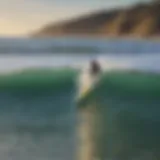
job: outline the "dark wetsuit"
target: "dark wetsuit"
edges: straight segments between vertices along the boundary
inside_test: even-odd
[[[94,60],[92,62],[91,60],[90,67],[90,72],[93,76],[94,75],[98,74],[101,70],[101,68],[98,62]]]

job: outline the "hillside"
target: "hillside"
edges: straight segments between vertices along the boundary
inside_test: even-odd
[[[144,4],[140,4],[124,9],[117,9],[110,11],[103,11],[80,17],[68,21],[57,23],[59,24],[53,24],[47,25],[32,35],[35,37],[62,36],[70,35],[73,36],[73,35],[80,36],[102,36],[117,37],[122,36],[126,37],[130,36],[135,37],[149,37],[153,36],[156,37],[160,35],[160,3],[158,2],[153,2],[155,3]]]

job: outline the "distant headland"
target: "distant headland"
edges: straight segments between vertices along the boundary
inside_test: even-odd
[[[138,4],[127,8],[113,9],[115,10],[105,11],[101,11],[86,15],[72,19],[67,21],[63,21],[56,24],[50,24],[43,27],[38,31],[37,31],[30,36],[35,37],[43,37],[66,36],[91,36],[114,37],[134,37],[138,38],[155,37],[159,37],[160,35],[160,2],[155,2],[142,4]]]

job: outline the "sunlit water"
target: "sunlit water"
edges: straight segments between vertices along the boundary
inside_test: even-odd
[[[158,129],[160,120],[158,116],[160,112],[158,108],[159,104],[159,77],[154,77],[150,79],[150,72],[159,75],[160,67],[160,46],[158,42],[140,41],[133,40],[128,41],[120,40],[98,40],[65,38],[63,39],[43,39],[39,40],[23,39],[12,39],[0,39],[0,70],[1,74],[0,79],[0,159],[5,160],[11,159],[14,160],[54,160],[76,160],[78,155],[81,160],[93,160],[93,151],[97,154],[95,157],[100,155],[104,158],[113,158],[116,160],[126,158],[130,153],[136,157],[135,150],[136,143],[138,139],[143,137],[145,142],[141,146],[144,152],[156,150],[157,155],[159,146],[154,144],[159,142]],[[75,100],[77,94],[76,85],[77,76],[80,74],[77,69],[85,68],[91,59],[96,59],[101,63],[103,70],[110,72],[110,82],[106,81],[93,97],[90,98],[79,106],[86,107],[79,112],[83,122],[77,122],[78,115],[79,110]],[[109,139],[107,137],[108,133],[97,140],[92,134],[98,130],[97,126],[90,128],[90,124],[96,121],[100,127],[104,123],[103,127],[109,129]],[[85,135],[89,133],[88,138],[81,142],[85,146],[81,151],[77,132],[82,133],[76,128],[82,129]],[[133,70],[141,71],[149,76],[144,77],[140,75],[133,77],[125,72]],[[136,131],[136,127],[139,123],[140,128],[137,132],[138,136],[129,134],[130,126]],[[143,135],[148,123],[152,123],[147,127],[154,132],[149,132],[145,139]],[[118,146],[128,148],[126,156],[123,151],[121,152],[117,151]],[[126,73],[111,75],[112,70],[121,70]],[[101,107],[101,112],[93,110],[98,106]],[[135,92],[140,94],[137,98],[135,93],[130,93],[135,88]],[[95,115],[102,118],[107,117],[102,121],[98,118],[94,118]],[[105,150],[109,152],[108,157],[104,154]],[[149,134],[155,138],[148,140]],[[142,102],[134,100],[141,98]],[[113,130],[118,132],[112,135]],[[138,108],[134,109],[136,102]],[[101,143],[100,142],[110,141],[108,143]],[[144,112],[146,106],[148,107],[146,112]],[[135,143],[131,142],[134,138]],[[134,82],[135,86],[131,87]],[[123,113],[118,115],[115,113]],[[145,119],[148,115],[149,119]],[[82,127],[78,127],[81,123]],[[130,152],[133,148],[134,152]],[[147,102],[146,97],[149,97]],[[126,141],[125,137],[129,138]],[[137,109],[141,107],[141,110]]]

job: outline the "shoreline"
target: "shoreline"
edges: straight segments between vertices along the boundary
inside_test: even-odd
[[[33,39],[47,39],[62,38],[71,38],[84,39],[82,38],[86,39],[97,40],[95,39],[106,40],[136,40],[151,41],[158,41],[159,43],[160,39],[160,36],[152,36],[148,37],[132,36],[110,36],[94,35],[85,35],[81,34],[83,35],[75,34],[77,35],[73,34],[75,35],[71,34],[68,34],[64,35],[51,35],[47,36],[49,35],[39,36],[41,35],[35,36],[29,36],[26,38]]]

